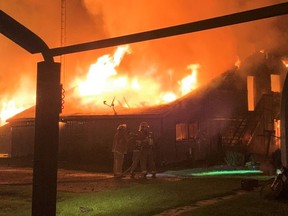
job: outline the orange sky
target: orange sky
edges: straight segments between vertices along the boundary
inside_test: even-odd
[[[232,67],[238,58],[242,59],[260,49],[268,49],[280,46],[288,42],[285,38],[288,19],[287,15],[275,18],[195,33],[163,39],[138,43],[131,45],[132,53],[124,58],[119,67],[119,73],[131,75],[140,74],[145,77],[150,76],[158,82],[163,84],[163,89],[171,87],[171,80],[178,80],[191,72],[186,69],[188,64],[200,64],[199,79],[203,85],[214,77]],[[287,0],[251,0],[247,1],[239,0],[228,1],[218,0],[141,0],[137,1],[133,0],[118,1],[114,0],[105,1],[95,0],[67,0],[66,11],[66,45],[79,43],[134,33],[191,22],[283,2]],[[40,36],[51,48],[60,46],[61,6],[61,0],[40,1],[36,0],[0,0],[0,8],[15,19]],[[35,92],[36,63],[43,60],[40,55],[31,55],[0,34],[0,42],[1,46],[0,53],[1,58],[0,71],[0,101],[6,98],[12,97],[20,91],[33,96]],[[110,48],[68,55],[65,58],[65,69],[62,73],[62,81],[66,89],[70,88],[73,80],[77,77],[85,76],[90,65],[96,61],[101,55],[114,52],[115,48]]]

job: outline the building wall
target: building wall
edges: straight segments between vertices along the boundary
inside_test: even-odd
[[[158,140],[160,140],[161,133],[161,121],[157,118],[143,118],[139,117],[129,118],[114,116],[116,117],[102,118],[98,118],[71,120],[65,122],[60,131],[60,136],[59,155],[61,159],[73,162],[86,163],[88,162],[102,164],[112,163],[112,144],[114,135],[119,124],[127,124],[129,130],[134,133],[138,131],[139,125],[142,121],[148,122],[153,133],[157,144],[162,145]],[[127,164],[131,163],[132,149],[133,147],[131,142],[129,148],[129,152],[126,158],[126,162]]]
[[[256,128],[255,127],[254,135],[252,140],[249,144],[249,152],[265,156],[268,156],[280,146],[276,145],[275,138],[274,124],[274,120],[278,118],[280,107],[280,95],[277,93],[271,93],[269,94],[265,94],[259,102],[256,110],[259,114],[259,121]]]
[[[34,149],[34,139],[35,129],[34,124],[31,124],[27,122],[28,123],[23,124],[23,123],[17,125],[13,125],[11,126],[12,130],[11,141],[11,156],[14,157],[18,157],[29,156],[33,155]]]
[[[188,137],[188,139],[176,141],[175,136],[170,138],[175,140],[175,155],[173,159],[177,161],[184,160],[191,160],[191,163],[199,161],[208,164],[220,162],[220,156],[223,155],[223,150],[221,147],[221,142],[219,145],[219,137],[229,125],[230,121],[238,115],[242,115],[243,113],[247,113],[247,91],[223,90],[216,89],[213,91],[209,92],[209,94],[204,96],[201,100],[193,100],[189,101],[185,104],[179,105],[175,111],[166,118],[173,122],[171,128],[175,127],[176,124],[183,123],[188,125],[197,123],[198,127],[198,132],[196,137]]]

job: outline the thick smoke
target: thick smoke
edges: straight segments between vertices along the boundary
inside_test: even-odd
[[[232,67],[238,58],[243,59],[260,49],[281,50],[281,55],[286,55],[288,51],[282,48],[287,46],[287,32],[286,28],[288,19],[287,15],[280,17],[227,27],[151,41],[143,42],[131,45],[132,54],[124,58],[118,70],[122,73],[127,73],[132,76],[136,75],[150,76],[162,83],[164,89],[172,88],[177,85],[177,81],[190,73],[186,66],[195,63],[200,64],[199,78],[201,83],[205,84],[214,77]],[[237,0],[233,1],[209,0],[143,0],[139,1],[131,0],[120,1],[114,0],[105,1],[95,0],[66,0],[66,33],[65,44],[67,45],[130,34],[190,22],[196,21],[283,2],[287,0],[253,0],[247,1]],[[30,0],[0,0],[0,6],[2,10],[36,33],[51,47],[60,47],[61,17],[61,0],[46,1]],[[31,86],[35,87],[36,63],[42,60],[41,56],[29,54],[2,36],[0,36],[1,49],[0,54],[1,58],[0,71],[0,97],[8,94],[12,96],[17,91],[21,81],[22,76],[31,80]],[[103,54],[112,52],[113,48],[75,54],[65,55],[65,68],[62,73],[62,81],[67,89],[74,77],[85,75],[90,64]]]
[[[172,80],[177,80],[187,73],[186,66],[192,63],[198,63],[201,65],[200,72],[200,82],[204,83],[233,66],[238,58],[243,59],[254,52],[261,49],[273,49],[282,45],[278,44],[286,41],[282,37],[288,34],[285,33],[285,18],[287,23],[287,16],[286,17],[268,19],[264,21],[259,21],[206,31],[159,40],[140,43],[132,46],[134,53],[131,58],[130,65],[131,72],[142,73],[148,72],[152,65],[158,70],[153,70],[153,75],[163,81],[163,77],[158,77],[164,75],[168,76],[168,70],[174,76]],[[175,25],[206,19],[223,15],[270,5],[286,1],[268,1],[263,0],[241,1],[217,1],[213,0],[197,1],[182,0],[156,1],[151,0],[139,1],[128,0],[120,3],[115,1],[84,0],[87,9],[92,15],[97,17],[102,13],[105,26],[110,37],[117,36]]]

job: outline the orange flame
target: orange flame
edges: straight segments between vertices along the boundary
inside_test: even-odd
[[[287,67],[285,68],[288,68],[288,59],[284,59],[282,60],[283,64]]]
[[[29,77],[23,76],[25,77],[20,77],[20,82],[18,86],[18,90],[12,94],[3,96],[0,100],[0,126],[6,124],[6,120],[21,112],[35,104],[35,92],[33,91],[33,87],[31,81],[27,78]]]
[[[185,95],[198,87],[197,76],[197,71],[200,66],[199,64],[192,64],[187,67],[192,71],[191,74],[179,81],[181,94],[170,91],[166,92],[161,90],[161,83],[156,82],[152,77],[129,77],[126,75],[119,75],[116,69],[119,65],[126,54],[132,54],[129,45],[118,47],[113,55],[105,55],[97,59],[96,63],[92,64],[89,69],[89,70],[85,80],[78,79],[74,82],[76,87],[74,93],[74,97],[79,98],[83,106],[89,106],[92,104],[99,106],[105,104],[107,100],[113,100],[113,106],[115,103],[122,107],[127,108],[149,106],[163,104],[174,101],[179,97]],[[171,74],[171,71],[167,72]]]
[[[191,70],[191,74],[185,77],[179,82],[181,86],[182,94],[182,96],[185,95],[193,90],[195,90],[198,86],[197,78],[198,68],[201,66],[198,64],[191,64],[190,66],[189,64],[187,68]]]
[[[6,120],[11,117],[18,113],[23,111],[26,108],[22,106],[17,106],[14,100],[11,100],[7,102],[2,102],[2,108],[0,114],[0,126],[6,124]]]
[[[85,79],[76,78],[73,84],[75,86],[73,93],[70,98],[66,98],[66,100],[77,100],[77,104],[72,106],[77,106],[78,104],[85,109],[97,107],[103,108],[111,104],[126,108],[145,107],[163,104],[171,102],[197,88],[199,84],[197,80],[197,75],[200,64],[192,64],[187,67],[192,73],[175,83],[180,85],[179,88],[174,91],[170,87],[170,90],[162,90],[162,86],[154,77],[144,76],[139,76],[118,75],[117,68],[126,54],[132,54],[129,45],[118,47],[113,55],[105,55],[98,58],[96,62],[90,66],[89,70]],[[33,105],[34,101],[31,92],[26,92],[22,90],[14,95],[13,99],[7,100],[2,100],[2,108],[0,104],[0,126],[5,124],[7,119]],[[170,76],[170,80],[172,81],[172,70],[170,70],[167,75]],[[27,83],[25,83],[27,89]]]
[[[236,62],[235,63],[235,67],[239,68],[241,64],[240,58],[238,57]]]
[[[78,88],[80,96],[99,95],[108,92],[116,91],[127,86],[127,81],[126,77],[115,77],[117,74],[116,68],[120,63],[125,53],[129,52],[129,45],[125,46],[119,47],[116,51],[113,56],[105,55],[99,58],[96,63],[91,65],[86,80],[78,83]]]

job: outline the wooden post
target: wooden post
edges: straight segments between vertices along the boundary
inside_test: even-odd
[[[60,63],[48,62],[45,61],[38,63],[37,74],[36,110],[35,127],[34,165],[33,168],[33,182],[32,205],[32,216],[56,216],[56,211],[57,180],[57,161],[59,138],[59,115],[61,108],[60,68],[61,64]]]

